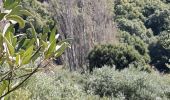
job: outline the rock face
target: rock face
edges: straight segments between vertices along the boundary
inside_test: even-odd
[[[97,44],[111,43],[115,43],[116,39],[115,38],[116,30],[113,23],[113,12],[112,10],[113,0],[51,0],[49,2],[51,6],[51,10],[53,11],[55,15],[55,19],[58,23],[59,29],[59,33],[62,34],[62,38],[73,38],[73,39],[71,43],[72,46],[70,50],[69,48],[65,54],[64,59],[66,65],[69,66],[71,71],[74,70],[80,69],[85,70],[85,65],[86,67],[88,63],[86,59],[87,56],[89,51]]]

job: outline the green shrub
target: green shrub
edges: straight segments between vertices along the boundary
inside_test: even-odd
[[[145,27],[143,22],[137,19],[133,20],[129,20],[124,18],[120,19],[117,19],[116,21],[118,24],[118,28],[122,31],[126,31],[127,32],[131,35],[133,35],[137,37],[140,37],[140,39],[146,42],[149,42],[149,39],[152,35],[152,31],[151,31]]]
[[[125,43],[131,46],[133,46],[134,49],[138,51],[140,55],[142,55],[147,62],[150,62],[149,52],[148,48],[148,44],[147,44],[138,37],[137,37],[133,35],[127,34],[129,33],[122,31],[124,32],[120,31],[121,35],[120,36],[120,41],[121,43]]]
[[[139,71],[135,69],[126,69],[121,71],[117,71],[113,68],[111,68],[105,67],[100,69],[94,70],[93,74],[88,76],[89,77],[85,85],[85,89],[88,93],[96,95],[100,95],[101,97],[105,96],[120,97],[120,96],[125,98],[123,99],[132,100],[150,100],[161,99],[166,100],[170,99],[169,95],[170,93],[170,81],[168,77],[159,76],[159,74],[153,73],[151,74],[144,72]]]
[[[27,84],[24,85],[27,85],[23,87],[22,90],[28,90],[31,95],[29,98],[29,99],[34,100],[97,100],[101,99],[104,100],[108,100],[107,97],[105,97],[101,98],[101,97],[97,95],[93,95],[87,94],[83,89],[83,85],[81,85],[85,82],[86,78],[85,76],[75,72],[73,73],[70,72],[66,70],[61,70],[51,74],[53,73],[45,73],[43,72],[35,74],[34,77],[33,77],[29,80]],[[25,91],[22,92],[26,93]]]
[[[29,90],[20,88],[20,89],[17,90],[11,93],[9,97],[9,100],[21,100],[22,97],[22,100],[30,100],[31,94],[31,92]]]
[[[168,68],[166,64],[170,64],[169,60],[170,58],[170,43],[169,39],[170,41],[169,36],[170,36],[169,34],[170,32],[167,32],[165,31],[161,33],[158,38],[158,41],[157,41],[149,46],[150,52],[150,56],[152,60],[151,64],[155,66],[155,68],[157,68],[160,72],[169,73],[170,73],[170,68]]]
[[[52,29],[55,25],[55,21],[53,19],[51,11],[49,11],[49,4],[47,3],[42,3],[36,0],[23,0],[22,2],[22,6],[30,11],[33,15],[33,16],[26,17],[26,19],[28,22],[32,22],[34,26],[37,31],[37,32],[42,33],[44,33],[44,28],[50,30],[48,29]],[[27,30],[26,28],[21,31],[25,31],[24,32]],[[28,24],[27,27],[29,26]]]
[[[21,100],[111,100],[109,99],[118,100],[126,100],[124,99],[131,100],[153,100],[157,98],[163,99],[164,100],[168,100],[170,97],[170,88],[169,84],[170,84],[169,76],[161,76],[157,73],[152,73],[150,74],[145,72],[141,72],[136,69],[131,68],[120,71],[116,71],[116,70],[112,68],[107,68],[105,67],[101,69],[94,70],[93,74],[80,74],[76,72],[72,72],[72,73],[66,70],[59,70],[53,69],[54,73],[47,73],[41,72],[37,73],[22,87],[14,92],[10,95],[11,100],[17,100],[21,98],[23,99]]]
[[[146,62],[143,58],[139,53],[139,52],[134,49],[133,47],[126,45],[101,45],[97,46],[90,52],[88,56],[89,64],[89,70],[92,71],[94,67],[100,68],[105,65],[107,65],[111,66],[115,65],[117,69],[122,69],[127,67],[131,64],[138,64],[136,63],[141,62],[143,65]]]
[[[156,35],[157,35],[164,31],[166,31],[170,29],[170,20],[169,15],[170,17],[170,13],[169,8],[168,10],[158,11],[156,11],[153,15],[149,16],[145,24],[147,28],[151,28],[153,31],[155,36]]]

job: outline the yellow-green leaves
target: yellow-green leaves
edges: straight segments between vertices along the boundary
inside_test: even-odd
[[[4,45],[4,49],[5,47],[7,54],[8,52],[8,56],[13,56],[15,52],[15,48],[14,48],[16,44],[16,39],[13,34],[12,31],[13,33],[13,27],[11,26],[9,26],[6,30],[4,34],[1,34],[1,39],[2,37],[4,41],[5,42],[1,41]]]
[[[44,47],[48,47],[44,54],[45,54],[45,58],[47,59],[51,57],[57,57],[61,56],[63,52],[64,52],[66,48],[70,46],[71,45],[67,42],[71,39],[66,40],[68,39],[62,41],[58,43],[57,44],[57,39],[59,34],[56,35],[56,28],[52,28],[54,29],[52,30],[50,35],[49,42],[48,43],[44,43],[44,41],[42,41]]]
[[[10,15],[16,15],[20,16],[21,15],[32,16],[32,15],[29,11],[22,9],[24,8],[20,5],[17,5],[15,8],[14,7],[10,13]]]
[[[22,17],[21,15],[31,16],[29,15],[31,15],[28,11],[23,9],[23,7],[19,5],[20,1],[21,0],[3,0],[3,4],[4,11],[1,13],[0,11],[0,21],[3,21],[2,29],[0,32],[0,65],[6,65],[8,66],[4,68],[6,72],[3,73],[10,73],[10,75],[2,75],[6,77],[4,78],[3,79],[1,74],[0,78],[3,80],[0,82],[0,99],[6,99],[9,91],[13,91],[22,84],[23,84],[23,82],[19,80],[19,83],[15,83],[20,76],[18,74],[22,73],[19,71],[22,71],[24,75],[29,75],[29,73],[23,72],[23,69],[34,73],[38,70],[40,65],[36,66],[36,68],[32,68],[32,66],[27,68],[26,65],[30,64],[31,63],[35,63],[35,61],[40,60],[40,64],[41,63],[46,60],[52,59],[61,55],[68,46],[69,44],[65,41],[58,44],[57,43],[57,39],[59,35],[56,35],[56,28],[54,28],[51,32],[50,36],[48,36],[49,31],[51,30],[47,27],[44,28],[42,33],[37,33],[34,27],[31,23],[28,25],[29,29],[26,29],[26,33],[15,30],[14,27],[15,24],[18,23],[20,28],[24,28],[25,26],[25,21]],[[6,81],[7,78],[12,80],[14,79],[16,80],[12,82]],[[27,78],[23,79],[24,81],[28,79],[30,76]],[[11,85],[12,87],[14,82],[15,84],[14,88],[13,86],[12,88]],[[41,57],[41,59],[37,58]]]
[[[50,57],[54,54],[56,45],[56,41],[55,37],[56,33],[56,28],[53,28],[53,29],[50,35],[49,43],[47,51],[45,53],[45,58],[49,58]]]
[[[2,20],[6,14],[7,13],[0,13],[0,20]]]
[[[56,40],[53,40],[52,43],[50,43],[46,52],[45,53],[45,58],[48,59],[49,58],[54,54],[56,45]]]
[[[51,32],[50,36],[50,40],[49,40],[51,44],[55,39],[56,33],[56,28],[55,26]]]
[[[25,52],[22,57],[22,61],[21,65],[27,64],[30,63],[33,51],[34,46],[33,45],[29,47]]]
[[[32,44],[30,47],[25,50],[21,50],[17,53],[19,54],[16,54],[16,58],[15,62],[17,63],[14,63],[18,66],[20,66],[30,63],[32,59],[32,55],[34,54],[33,49],[34,51],[34,47]]]
[[[39,43],[39,39],[37,38],[37,34],[35,29],[33,25],[31,24],[33,23],[30,23],[31,27],[31,32],[33,36],[33,37],[36,41],[37,46],[39,47],[40,46]]]
[[[8,39],[4,37],[4,39],[7,45],[7,47],[6,47],[9,54],[9,56],[13,56],[15,52],[15,50],[13,46],[12,47],[12,43],[11,43],[7,40]]]
[[[70,46],[70,44],[66,42],[64,42],[60,45],[56,46],[55,58],[56,57],[57,57],[61,56],[64,52],[66,48]]]
[[[6,17],[7,19],[8,20],[15,21],[19,24],[20,28],[24,28],[25,26],[25,21],[23,20],[24,19],[19,16],[15,15],[10,15]]]
[[[3,95],[3,94],[7,88],[8,84],[8,82],[4,80],[4,81],[0,83],[0,96]]]
[[[21,66],[21,57],[19,53],[16,57],[16,65]]]

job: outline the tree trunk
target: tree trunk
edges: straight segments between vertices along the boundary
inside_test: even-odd
[[[64,60],[67,67],[68,65],[71,71],[75,70],[80,69],[84,71],[88,63],[87,59],[86,58],[88,54],[88,52],[95,46],[93,45],[108,43],[115,43],[116,39],[115,38],[116,30],[113,23],[113,13],[112,8],[113,4],[113,0],[51,0],[50,3],[53,7],[51,8],[54,12],[55,13],[54,17],[58,24],[59,29],[59,33],[62,34],[62,38],[73,38],[72,42],[71,43],[71,48],[66,50],[64,58]]]

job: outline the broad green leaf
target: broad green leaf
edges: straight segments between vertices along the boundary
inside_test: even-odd
[[[57,45],[56,48],[55,57],[57,57],[61,56],[64,52],[66,48],[70,46],[70,44],[66,42],[62,43],[60,46],[59,44],[57,48]]]
[[[46,41],[47,41],[47,37],[48,37],[47,33],[43,33],[41,36],[41,40]]]
[[[12,44],[13,47],[15,47],[17,39],[16,41],[16,39],[13,34],[15,31],[13,27],[13,25],[10,25],[6,31],[4,35],[9,42],[11,44]]]
[[[34,45],[35,39],[34,38],[32,39],[25,39],[25,41],[23,43],[22,48],[27,49],[31,46]]]
[[[12,34],[12,38],[13,36],[14,38],[13,33],[15,33],[15,30],[13,25],[11,25],[7,28],[6,33],[10,32],[11,34],[12,32],[11,36]]]
[[[6,14],[7,13],[0,13],[0,21],[3,19]]]
[[[41,46],[42,44],[42,49],[44,50],[48,49],[48,43],[42,40],[40,40]]]
[[[36,41],[37,46],[39,46],[39,40],[38,40],[36,31],[32,23],[30,23],[32,29],[31,32]]]
[[[52,43],[51,42],[48,49],[45,53],[45,58],[47,59],[55,52],[56,46],[56,40],[54,39]]]
[[[33,55],[32,54],[31,60],[34,61],[39,57],[40,57],[40,53],[41,47],[38,49],[37,50]]]
[[[8,24],[5,24],[2,35],[4,36],[9,27],[10,27],[10,23],[6,23]]]
[[[33,45],[31,46],[27,49],[22,57],[22,64],[20,65],[28,64],[30,62],[32,55],[34,46]]]
[[[12,56],[13,56],[15,52],[15,50],[12,44],[4,37],[4,39],[7,44],[8,49],[11,57]]]
[[[56,33],[56,27],[54,27],[50,35],[50,39],[49,40],[51,44],[55,39]]]
[[[25,10],[22,9],[24,8],[20,5],[17,6],[13,9],[12,10],[10,14],[11,15],[21,15],[32,16],[32,15],[29,11]]]
[[[21,55],[21,58],[24,56],[25,50],[21,49],[21,50],[19,50],[18,55]],[[22,59],[21,59],[22,60]]]
[[[8,85],[8,82],[4,80],[4,82],[3,80],[0,84],[0,96],[4,93]]]
[[[21,64],[21,56],[18,54],[16,57],[16,65],[20,66]]]
[[[15,46],[16,48],[17,42],[17,38],[15,37],[14,36],[12,44],[14,48]]]
[[[17,22],[18,23],[19,23],[20,28],[24,28],[25,26],[25,21],[23,20],[24,19],[19,16],[15,15],[10,15],[6,17],[8,21],[9,20],[12,20]]]
[[[35,41],[34,37],[33,40],[32,38],[26,46],[26,50],[27,49],[32,45],[34,45]]]
[[[19,51],[19,49],[22,49],[23,45],[24,41],[25,43],[26,38],[24,38],[20,39],[20,41],[18,43],[17,51]]]
[[[13,34],[10,32],[6,32],[5,37],[9,42],[11,45],[13,41]]]

